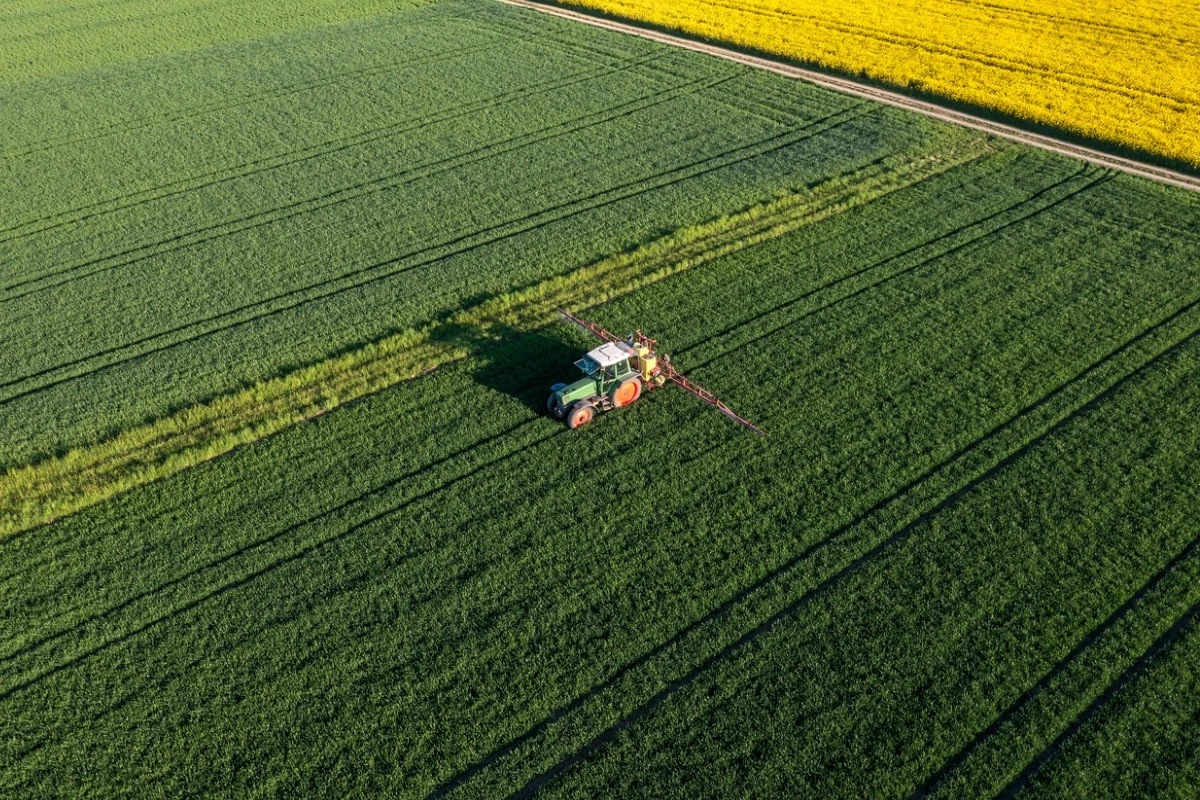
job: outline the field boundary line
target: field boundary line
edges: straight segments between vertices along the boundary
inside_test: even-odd
[[[716,44],[667,33],[633,24],[529,0],[496,0],[502,3],[706,54],[815,84],[830,89],[911,111],[1051,152],[1079,159],[1115,170],[1177,187],[1200,192],[1200,179],[1175,170],[1130,158],[1116,155],[1045,134],[1039,133],[864,83],[756,55],[752,55]]]

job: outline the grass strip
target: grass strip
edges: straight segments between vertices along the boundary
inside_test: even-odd
[[[556,307],[588,308],[681,272],[846,211],[1004,147],[981,137],[955,149],[922,156],[890,158],[734,213],[679,230],[633,249],[452,313],[421,328],[407,330],[124,431],[102,441],[7,471],[0,479],[0,537],[27,530],[223,454],[342,405],[506,341],[553,321]]]

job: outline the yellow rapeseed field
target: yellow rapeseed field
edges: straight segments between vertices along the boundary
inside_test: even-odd
[[[1200,0],[733,0],[572,0],[572,5],[586,6],[620,16],[926,91],[1200,166]]]

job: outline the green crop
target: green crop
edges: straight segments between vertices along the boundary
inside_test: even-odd
[[[792,797],[1191,796],[1198,790],[1200,614],[1200,204],[1190,195],[718,62],[479,0],[461,1],[5,86],[0,184],[1,460],[0,623],[0,796]],[[573,432],[542,412],[548,390],[595,341],[552,319],[561,303],[620,333],[641,327],[682,370],[768,432],[757,436],[669,386]]]
[[[425,4],[430,0],[294,0],[266,3],[248,3],[235,0],[142,0],[136,3],[118,2],[67,3],[60,0],[16,0],[5,3],[2,14],[4,46],[0,50],[0,85],[23,83],[46,76],[67,76],[87,69],[98,73],[110,65],[119,65],[109,75],[120,75],[128,62],[172,56],[182,51],[248,42],[290,31],[299,31],[327,25],[351,24]],[[114,103],[108,110],[120,115],[122,109]],[[241,48],[234,46],[229,51],[235,58]]]
[[[0,545],[6,637],[0,652],[0,708],[7,725],[0,780],[16,794],[122,791],[490,796],[537,787],[552,795],[794,794],[902,797],[925,785],[940,797],[998,793],[1035,764],[1027,788],[1085,782],[1129,762],[1123,753],[1063,763],[1120,715],[1117,730],[1157,734],[1152,715],[1170,697],[1170,752],[1189,752],[1200,695],[1190,680],[1200,559],[1192,513],[1200,496],[1193,469],[1200,447],[1198,243],[1179,236],[1197,211],[1178,194],[1043,155],[1007,149],[613,299],[589,312],[612,330],[641,325],[693,376],[769,432],[756,438],[681,392],[665,390],[574,433],[536,411],[588,339],[563,325],[542,328]],[[1142,757],[1188,782],[1188,760],[1137,742]]]
[[[585,309],[662,279],[847,210],[981,156],[996,147],[979,138],[960,149],[918,159],[894,159],[752,207],[741,212],[684,229],[633,250],[454,312],[445,320],[390,335],[381,340],[126,431],[109,440],[0,475],[0,535],[26,529],[107,499],[118,493],[194,465],[403,380],[408,379],[542,326],[556,317],[556,308]]]
[[[0,172],[0,312],[6,321],[0,385],[0,466],[15,467],[106,439],[154,419],[438,319],[480,299],[515,291],[662,236],[906,153],[918,159],[968,141],[972,136],[845,97],[637,40],[606,36],[489,2],[455,2],[393,14],[362,25],[328,27],[273,39],[253,49],[207,49],[129,65],[118,83],[85,71],[68,83],[31,81],[9,90],[0,110],[6,168]]]

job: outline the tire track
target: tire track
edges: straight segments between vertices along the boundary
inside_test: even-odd
[[[759,56],[753,56],[705,42],[548,5],[532,0],[497,0],[503,3],[723,58],[853,95],[904,109],[1042,149],[1162,183],[1200,192],[1200,178],[1135,159],[1117,156],[1092,148],[1074,144],[1059,138],[1022,129],[1014,125],[1002,123],[895,92]]]
[[[33,528],[0,537],[0,598],[20,584],[30,594],[29,571],[37,571],[52,565],[76,561],[87,550],[108,548],[124,542],[124,533],[121,529],[110,530],[102,536],[88,537],[86,545],[78,538],[69,540],[55,539],[53,546],[39,548],[39,558],[30,558],[26,550],[18,556],[13,549],[20,550],[19,541],[28,537],[37,530]],[[177,497],[159,499],[152,513],[139,516],[138,524],[148,528],[173,525],[190,501],[184,493]],[[405,406],[403,413],[417,415],[443,409],[445,404],[454,398],[441,393],[424,393],[415,401]],[[246,494],[259,488],[251,476],[242,474],[237,476],[226,476],[216,490],[223,493]],[[123,545],[123,557],[110,568],[116,570],[140,565],[142,556],[139,552],[131,552]],[[44,586],[36,598],[43,598],[63,588],[70,590],[86,588],[86,583],[68,583],[64,581],[53,586]],[[310,454],[308,461],[292,461],[297,468],[307,468],[324,456]],[[338,407],[352,407],[365,400],[365,396],[349,400]],[[282,434],[283,428],[255,440],[264,442]],[[0,636],[0,648],[8,645],[15,638]],[[319,414],[295,425],[311,424],[324,414]],[[445,362],[444,367],[465,359],[459,358]],[[428,373],[421,373],[408,380],[418,380]],[[240,445],[225,452],[230,453],[245,445]],[[58,519],[79,513],[73,512]]]
[[[655,54],[617,67],[604,67],[507,91],[495,96],[453,106],[443,106],[435,113],[362,131],[282,153],[191,176],[29,221],[0,231],[4,234],[41,223],[48,224],[0,238],[0,243],[10,242],[161,200],[182,195],[291,166],[462,118],[506,104],[616,74],[650,63],[662,55]],[[10,291],[64,272],[60,270],[32,276],[0,288],[0,291]]]
[[[829,131],[866,113],[855,109],[856,113],[841,112],[801,130],[780,134],[758,142],[733,148],[690,165],[675,168],[611,187],[594,194],[568,201],[438,243],[421,247],[390,259],[355,269],[340,276],[293,290],[194,322],[189,323],[5,382],[0,387],[9,388],[103,358],[118,357],[80,372],[53,378],[36,386],[20,390],[0,400],[0,407],[45,390],[154,353],[160,352],[380,281],[384,280],[527,233],[593,210],[694,179],[786,148],[806,139]]]
[[[816,185],[813,193],[798,193],[696,226],[684,226],[673,235],[639,247],[633,256],[621,255],[521,287],[506,301],[477,299],[478,311],[437,320],[415,333],[416,342],[394,333],[337,358],[339,366],[325,358],[298,368],[295,379],[284,374],[262,379],[256,390],[240,390],[191,407],[191,411],[170,414],[174,424],[165,419],[111,434],[117,438],[73,451],[72,458],[30,463],[21,482],[40,487],[33,492],[9,491],[3,516],[11,533],[70,514],[135,486],[153,482],[235,447],[312,417],[309,392],[333,379],[338,406],[412,375],[418,361],[431,369],[480,348],[490,349],[491,329],[504,330],[503,340],[554,319],[550,309],[575,289],[598,280],[621,293],[711,261],[720,256],[819,221],[917,183],[934,172],[946,172],[994,151],[977,138],[963,150],[949,150],[917,157],[881,159]],[[72,482],[93,486],[87,497],[54,491],[54,486]],[[213,413],[219,402],[240,421],[226,426]],[[596,285],[577,301],[593,304],[606,294]],[[218,449],[196,449],[203,440],[220,438]],[[377,358],[369,354],[394,351],[392,356]],[[549,286],[557,301],[543,293]]]
[[[1151,664],[1172,646],[1200,613],[1200,601],[1197,601],[1181,616],[1132,664],[1111,684],[1048,746],[1012,781],[996,795],[997,800],[1008,800],[1020,793],[1041,770],[1047,762],[1060,752],[1064,744],[1089,722],[1095,715],[1129,684],[1144,674]]]
[[[82,662],[92,655],[118,645],[151,628],[159,622],[175,618],[192,610],[200,604],[247,584],[259,576],[274,571],[278,567],[296,560],[314,551],[328,542],[321,542],[310,546],[300,553],[293,554],[223,586],[208,594],[183,605],[162,618],[100,645],[85,654],[77,656],[67,663],[59,665],[0,694],[0,700],[5,699],[13,694],[74,666]],[[1194,330],[1181,341],[1125,375],[1098,396],[1094,397],[1083,406],[1070,413],[1065,419],[1058,422],[1048,431],[1044,432],[1021,448],[1021,452],[1027,451],[1034,443],[1096,405],[1101,399],[1114,393],[1120,385],[1129,380],[1169,352],[1176,350],[1186,342],[1196,336],[1198,331]],[[1163,330],[1170,324],[1184,319],[1185,314],[1200,307],[1200,299],[1187,306],[1182,308],[1169,318],[1146,330],[1104,358],[1087,368],[1073,380],[1077,381],[1099,369],[1113,359]],[[471,470],[466,474],[452,479],[416,497],[405,500],[398,508],[383,512],[375,516],[382,518],[459,482],[490,467],[507,460],[526,449],[522,447],[513,452],[499,457]],[[1068,385],[1064,385],[1057,388],[1045,397],[981,439],[969,445],[942,465],[933,468],[927,475],[937,474],[944,465],[953,463],[979,447],[980,443],[1013,424],[1015,420],[1028,413],[1032,409],[1049,402],[1050,398],[1064,392]],[[977,485],[996,473],[1002,466],[1013,461],[1020,453],[1009,456],[949,499],[940,503],[939,507],[922,515],[906,527],[909,530],[947,505],[953,500],[966,494],[972,485]],[[526,425],[533,424],[537,418],[533,418],[491,438],[499,439]],[[876,509],[886,508],[891,502],[901,498],[907,490],[902,490],[891,498],[877,503]],[[564,432],[557,429],[555,432],[538,440],[535,444],[547,441]],[[768,576],[759,583],[777,579],[787,567],[777,570],[775,576]],[[442,461],[449,463],[461,457],[461,452],[445,457]],[[354,530],[360,529],[377,519],[373,519],[358,523]],[[862,521],[871,517],[875,508],[865,513],[858,521]],[[924,481],[924,476],[910,484],[911,487],[920,486]],[[369,496],[381,490],[377,488],[364,493],[361,497]],[[321,513],[318,518],[336,513],[336,509]],[[353,530],[338,535],[337,539],[341,539],[351,534]],[[743,597],[755,590],[755,586],[741,593]],[[826,546],[826,541],[815,545],[813,550]],[[463,450],[468,451],[479,445],[475,444]],[[410,474],[421,474],[425,467]],[[100,618],[108,617],[109,613],[101,613]],[[719,615],[725,613],[719,610],[712,613]],[[695,623],[688,628],[696,628],[700,623]],[[874,552],[886,545],[886,543],[875,548]],[[669,643],[660,647],[659,651],[667,647]],[[254,549],[259,545],[251,545],[250,550]],[[404,478],[398,478],[396,482],[402,482]],[[645,659],[641,659],[638,663],[644,663]],[[225,561],[217,562],[223,565]],[[857,521],[848,528],[856,525]]]
[[[60,631],[32,642],[28,642],[9,654],[0,657],[0,665],[6,664],[15,659],[33,652],[79,629],[84,625],[111,617],[133,603],[178,584],[194,574],[206,571],[214,567],[223,566],[230,560],[262,546],[287,533],[286,531],[263,542],[254,543],[243,549],[214,563],[141,594],[118,606],[83,620],[68,630]],[[402,482],[441,463],[461,457],[465,450],[439,460],[432,465],[424,465],[418,470],[391,483]],[[342,505],[359,501],[380,491],[376,489]],[[321,516],[336,512],[340,507]],[[522,427],[527,423],[523,423],[516,428]],[[300,524],[309,524],[310,520]]]
[[[273,302],[301,297],[307,293],[349,279],[469,241],[479,235],[504,229],[510,226],[569,208],[580,200],[566,202],[440,242],[421,246],[399,256],[359,268],[197,321],[153,334],[147,337],[0,383],[0,388],[6,388],[173,334],[219,320],[231,318],[242,312],[271,306]],[[598,127],[630,114],[639,112],[675,98],[689,89],[710,88],[735,76],[716,79],[703,79],[640,98],[625,104],[570,121],[489,145],[409,171],[418,174],[409,176],[408,184],[467,164],[593,127]],[[583,202],[626,187],[634,186],[648,179],[640,179],[583,197]],[[243,229],[274,223],[277,219],[269,219]],[[406,269],[427,265],[439,259],[430,260]],[[658,175],[671,174],[687,167],[673,169]],[[308,212],[304,208],[291,216]],[[454,255],[465,250],[458,250],[446,255]],[[461,161],[465,157],[470,157],[471,161]],[[497,149],[501,144],[508,149]]]
[[[274,559],[181,604],[158,616],[35,674],[19,681],[0,691],[0,702],[5,701],[112,648],[117,647],[165,623],[181,617],[211,601],[252,584],[256,580],[304,558],[332,544],[346,540],[366,528],[475,476],[502,465],[526,452],[529,448],[552,440],[565,433],[565,428],[557,428],[547,434],[522,443],[517,447],[384,510],[375,513],[330,536],[305,544],[292,552]],[[307,525],[360,502],[360,498],[355,498],[340,506],[318,515],[311,520],[299,523],[274,536],[273,542]],[[512,432],[538,422],[541,417],[532,417],[508,430],[490,438],[500,442]],[[397,480],[364,494],[364,499],[386,492],[401,481]],[[462,458],[463,452],[444,459]]]
[[[1142,604],[1143,600],[1196,555],[1200,548],[1200,536],[1197,536],[1146,581],[1103,621],[1089,632],[1068,654],[1057,662],[1034,684],[1025,691],[986,727],[979,731],[910,795],[911,800],[922,800],[937,792],[947,777],[959,769],[975,752],[1015,718],[1028,704],[1048,690],[1053,682],[1086,654],[1112,630]]]
[[[208,573],[220,574],[227,568],[236,568],[239,562],[249,559],[263,549],[285,541],[304,529],[371,501],[385,496],[396,488],[425,474],[466,456],[477,449],[499,442],[537,422],[538,417],[529,418],[395,477],[319,513],[288,526],[270,535],[244,545],[216,559],[174,577],[152,588],[135,593],[117,604],[73,622],[71,626],[26,643],[8,653],[0,655],[0,669],[10,670],[13,663],[71,635],[84,638],[89,627],[105,622],[143,601],[164,593]]]
[[[1001,209],[993,212],[861,268],[832,279],[785,300],[763,311],[729,325],[717,333],[699,340],[677,350],[681,354],[689,353],[715,340],[723,339],[737,331],[848,281],[920,252],[937,244],[952,239],[1000,218],[1052,193],[1074,180],[1087,175],[1087,167],[1081,167],[1074,172],[1059,179],[1028,196],[1022,198]],[[920,268],[951,251],[947,250],[932,256],[927,256],[914,266]],[[871,284],[871,289],[891,279],[891,275]],[[985,230],[981,235],[972,240],[968,244],[988,236],[993,231]]]
[[[510,795],[513,799],[530,797],[613,740],[628,728],[660,707],[677,693],[691,686],[698,678],[771,631],[781,622],[795,616],[813,601],[822,597],[885,552],[905,542],[916,529],[947,509],[956,505],[980,486],[1002,472],[1039,444],[1087,414],[1118,392],[1126,383],[1196,339],[1200,329],[1194,329],[1186,336],[1133,370],[1026,442],[892,534],[808,591],[795,601],[776,612],[679,678],[673,681],[635,709],[595,736],[580,748],[529,780],[523,787]],[[1058,388],[1030,408],[1038,407],[1064,389],[1066,385]],[[1186,616],[1188,622],[1200,609],[1199,602]],[[1172,629],[1177,634],[1182,625],[1178,621]],[[1193,309],[1200,306],[1199,299],[1187,308]],[[1139,338],[1150,334],[1147,330]]]
[[[769,100],[780,102],[780,98],[774,97],[768,98],[759,93],[725,93],[714,95],[711,99],[726,106],[740,114],[757,116],[771,123],[784,126],[791,126],[804,123],[806,117],[800,115],[794,105],[789,108],[773,104]],[[839,97],[832,98],[817,97],[805,102],[802,111],[809,112],[815,111],[823,115],[845,107],[847,99]],[[835,102],[828,102],[829,98]]]
[[[710,89],[736,76],[726,75],[718,79],[702,78],[646,95],[613,107],[494,142],[451,156],[253,213],[170,236],[164,239],[45,273],[40,277],[9,284],[1,290],[10,293],[0,299],[0,303],[8,303],[96,275],[107,273],[145,260],[347,202],[406,185],[475,163],[621,119],[697,91]]]
[[[476,14],[469,17],[460,17],[445,13],[437,13],[440,19],[453,22],[455,26],[472,25],[491,37],[491,41],[452,50],[441,50],[427,53],[412,59],[398,60],[385,65],[368,67],[334,74],[315,81],[276,88],[246,95],[235,95],[233,103],[227,98],[209,104],[175,109],[170,112],[128,120],[93,129],[89,132],[17,145],[27,149],[0,153],[0,161],[103,138],[147,127],[192,119],[216,112],[321,88],[326,88],[363,77],[373,77],[399,71],[407,67],[446,60],[457,55],[472,55],[492,49],[503,39],[555,49],[570,56],[587,59],[587,53],[616,63],[632,56],[628,51],[609,50],[582,42],[544,35],[544,31],[524,25],[514,25],[488,18],[486,14]],[[386,19],[378,25],[359,25],[358,28],[382,28],[394,22]],[[513,36],[513,30],[524,30],[529,36]],[[665,56],[660,50],[645,55]]]
[[[618,668],[612,675],[554,712],[516,738],[500,746],[439,785],[426,799],[435,800],[445,797],[547,732],[555,723],[570,716],[618,685],[623,678],[678,646],[706,626],[753,602],[755,597],[788,580],[805,564],[824,551],[851,538],[860,528],[909,502],[918,508],[924,503],[915,495],[940,480],[959,487],[939,498],[940,489],[932,489],[935,504],[792,604],[778,612],[709,659],[682,680],[671,683],[651,701],[655,707],[715,664],[769,630],[776,622],[794,613],[889,547],[903,540],[917,527],[989,480],[1026,452],[1119,391],[1126,383],[1200,336],[1199,322],[1200,302],[1199,297],[1106,354],[1020,411],[858,514],[852,521],[800,552],[642,656]],[[538,785],[537,789],[581,759],[578,750],[567,766],[556,765]],[[612,739],[618,732],[610,728],[591,741],[597,746]],[[649,712],[648,703],[633,713],[639,718]],[[1029,439],[1022,428],[1042,429]],[[1128,370],[1121,363],[1130,357],[1136,365]],[[532,781],[515,796],[527,796]],[[1057,411],[1055,405],[1066,405],[1067,412]],[[961,477],[976,476],[963,483]],[[622,730],[629,722],[618,722]],[[1105,387],[1097,391],[1090,384]],[[1176,328],[1185,329],[1181,337]]]
[[[489,33],[500,31],[509,34],[520,34],[513,37],[521,41],[535,40],[538,45],[552,45],[562,52],[573,54],[587,53],[604,59],[617,60],[633,57],[635,53],[628,49],[612,49],[604,46],[612,42],[602,43],[573,36],[561,36],[555,34],[573,26],[548,27],[543,20],[514,19],[511,15],[501,13],[495,14],[484,6],[480,6],[469,16],[455,17],[456,22],[463,25],[475,26]],[[644,48],[638,55],[646,55],[655,51]],[[621,42],[624,47],[632,42]]]
[[[596,73],[605,75],[618,73],[632,65],[637,66],[651,65],[667,56],[666,52],[656,49],[650,52],[636,56],[627,51],[609,51],[594,47],[580,46],[572,47],[568,40],[551,37],[538,37],[536,42],[511,34],[511,30],[505,29],[501,31],[511,39],[526,44],[533,44],[542,49],[553,49],[567,56],[590,62],[588,55],[598,56],[600,60],[608,62],[596,68]],[[239,165],[209,172],[174,181],[127,195],[123,195],[43,217],[29,220],[8,228],[0,229],[0,234],[6,233],[51,219],[88,210],[112,203],[156,189],[166,188],[191,180],[198,180],[219,174],[228,170],[265,162],[271,158],[281,158],[286,155],[304,151],[310,148],[299,149]],[[448,50],[427,56],[418,60],[440,60],[454,53],[462,55],[474,55],[494,49],[498,46],[494,40],[485,44],[456,50]],[[478,27],[495,34],[499,25],[479,23]],[[17,239],[40,231],[22,233],[6,238],[0,238],[0,243]],[[285,91],[281,96],[307,90],[313,87],[306,85],[293,90]],[[477,19],[469,18],[452,18],[461,23],[478,23]],[[321,144],[329,144],[354,138],[352,136],[336,138]],[[382,130],[388,126],[371,129],[354,136]],[[540,87],[549,81],[531,85],[527,89]],[[415,63],[411,61],[395,62],[403,66]],[[253,95],[249,100],[256,102],[263,98]],[[452,107],[441,107],[439,113],[449,111]],[[396,71],[392,69],[379,68],[371,71]],[[363,71],[354,71],[345,75],[356,75]],[[663,72],[677,79],[678,75]],[[152,119],[149,124],[160,124]],[[518,26],[506,26],[513,29]],[[0,159],[7,157],[0,154]],[[621,69],[610,69],[618,66]],[[471,101],[481,103],[487,101]],[[407,124],[414,120],[406,120]],[[498,41],[500,37],[493,37]]]
[[[1085,168],[1037,192],[1034,195],[965,227],[940,236],[869,266],[840,277],[777,305],[769,310],[729,327],[713,337],[681,349],[679,353],[686,354],[714,339],[722,339],[773,314],[785,311],[806,300],[853,279],[869,273],[944,240],[956,237],[971,229],[1002,218],[1034,201],[1049,196],[1052,200],[1000,223],[997,227],[983,230],[971,237],[935,254],[923,258],[914,264],[894,272],[779,324],[714,356],[693,364],[690,369],[699,369],[731,352],[762,341],[787,328],[870,292],[899,278],[916,272],[948,256],[953,255],[1008,229],[1034,218],[1111,179],[1111,172],[1089,177]],[[1055,197],[1054,192],[1081,177],[1088,177],[1087,183],[1060,197]]]

